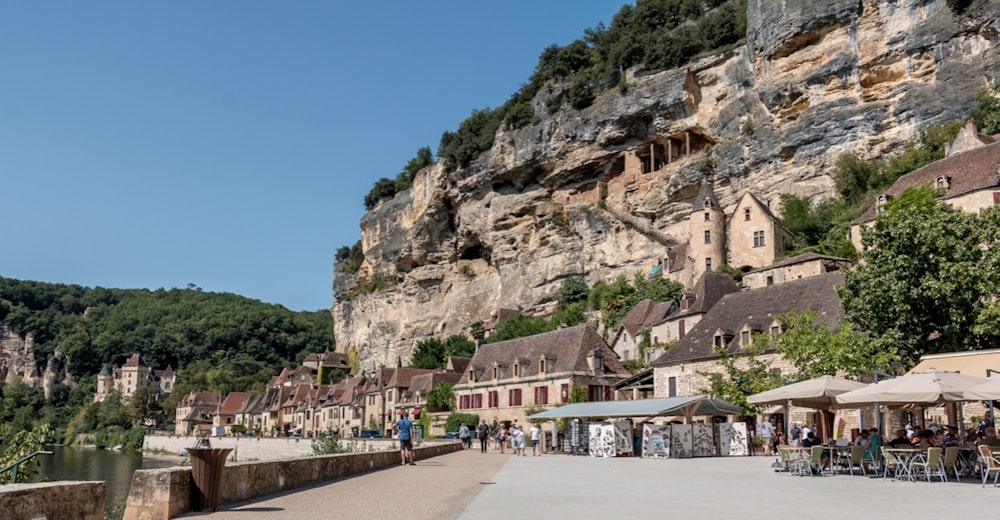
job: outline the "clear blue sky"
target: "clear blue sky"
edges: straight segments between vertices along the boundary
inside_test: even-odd
[[[173,288],[194,283],[206,291],[234,293],[301,311],[331,307],[332,266],[336,249],[359,239],[364,196],[379,177],[394,177],[422,145],[436,151],[442,132],[455,129],[474,109],[499,106],[528,79],[542,49],[551,44],[567,45],[599,22],[607,24],[625,0],[373,2],[332,0],[283,2],[210,1],[154,2],[0,2],[0,204],[4,223],[0,241],[0,277],[118,288]]]

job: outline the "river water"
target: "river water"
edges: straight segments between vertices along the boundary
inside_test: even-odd
[[[180,457],[154,456],[88,448],[52,447],[47,449],[53,452],[52,456],[42,455],[38,456],[41,462],[40,473],[32,481],[53,480],[106,481],[106,510],[111,511],[115,506],[123,505],[128,494],[133,472],[137,469],[151,469],[175,466],[180,461]]]

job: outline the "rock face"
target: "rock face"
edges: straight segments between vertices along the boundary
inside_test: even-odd
[[[977,92],[993,81],[1000,62],[997,46],[1000,1],[978,1],[961,17],[954,14],[943,0],[786,0],[780,3],[749,0],[747,43],[738,49],[692,63],[688,68],[628,77],[628,92],[608,91],[583,110],[564,109],[549,117],[544,99],[534,100],[539,123],[515,131],[500,130],[491,150],[466,169],[446,173],[439,164],[420,172],[411,189],[369,211],[360,224],[365,261],[357,275],[335,271],[333,312],[338,349],[358,348],[365,370],[408,360],[416,341],[434,335],[458,333],[502,308],[543,311],[553,301],[564,277],[582,274],[589,283],[648,270],[662,258],[667,247],[687,239],[687,218],[702,181],[708,177],[722,206],[731,207],[746,189],[766,201],[786,192],[820,198],[834,193],[830,170],[838,155],[851,151],[865,158],[893,153],[922,127],[964,118]],[[383,280],[383,288],[365,293],[375,279]]]

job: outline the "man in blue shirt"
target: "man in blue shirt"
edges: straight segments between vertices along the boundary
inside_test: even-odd
[[[408,412],[402,411],[400,417],[396,424],[400,443],[402,465],[416,465],[413,461],[412,441],[413,437],[413,424],[408,418]]]

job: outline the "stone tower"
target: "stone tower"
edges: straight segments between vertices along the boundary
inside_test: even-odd
[[[726,237],[725,214],[714,194],[711,182],[703,181],[701,188],[693,204],[693,210],[689,217],[690,239],[689,237],[688,255],[691,262],[690,272],[692,279],[698,279],[705,271],[715,271],[726,262]]]
[[[114,386],[113,377],[111,372],[107,366],[104,366],[97,377],[97,388],[95,398],[95,402],[103,401],[106,396],[113,390]]]

